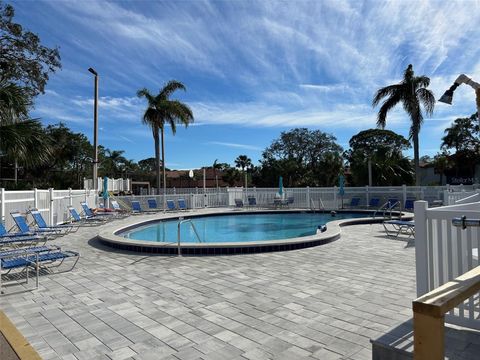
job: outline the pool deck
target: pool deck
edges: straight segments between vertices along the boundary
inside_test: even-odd
[[[67,273],[41,276],[39,290],[23,291],[20,285],[7,288],[7,295],[0,296],[0,307],[44,359],[174,359],[178,360],[271,359],[334,359],[363,360],[372,359],[370,339],[379,337],[394,325],[412,318],[411,303],[415,296],[414,242],[387,238],[380,224],[343,227],[340,239],[328,244],[299,250],[241,255],[185,257],[141,254],[115,250],[102,245],[94,239],[103,226],[81,228],[78,232],[50,242],[81,253],[81,257],[75,269]],[[164,216],[160,214],[135,216],[135,221]],[[120,226],[131,219],[114,221]]]

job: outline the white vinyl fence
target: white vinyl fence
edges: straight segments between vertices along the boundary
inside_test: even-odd
[[[417,295],[420,296],[463,274],[479,265],[480,226],[455,226],[452,220],[465,216],[465,219],[474,220],[473,223],[480,221],[480,202],[454,205],[429,209],[426,201],[416,201],[415,206],[415,232]],[[476,294],[448,313],[446,318],[448,322],[480,330],[480,296]]]
[[[445,205],[444,196],[459,193],[465,194],[469,191],[473,190],[473,186],[463,186],[459,187],[447,186],[423,187],[407,186],[385,187],[345,187],[343,197],[339,193],[339,187],[316,188],[312,187],[296,188],[284,188],[284,197],[293,199],[292,207],[307,209],[337,209],[343,207],[349,207],[352,198],[360,198],[360,206],[367,206],[372,198],[378,198],[380,201],[379,205],[385,204],[390,199],[395,199],[403,206],[407,199],[418,200],[425,200],[433,206]],[[257,206],[271,206],[278,195],[278,188],[258,188],[229,187],[225,188],[167,188],[165,198],[176,201],[180,198],[185,199],[188,208],[219,207],[235,206],[235,199],[241,199],[247,205],[249,197],[255,197]],[[155,198],[159,207],[163,207],[163,195],[145,195],[133,196],[119,196],[115,197],[128,206],[132,199],[139,200],[141,204],[146,207],[148,198]]]
[[[74,206],[78,211],[81,210],[80,202],[86,201],[90,207],[96,207],[96,199],[95,192],[88,190],[56,190],[52,189],[44,190],[36,189],[24,191],[7,191],[1,187],[0,192],[0,219],[7,229],[10,229],[14,224],[9,212],[18,211],[26,213],[28,209],[37,208],[42,214],[49,225],[58,224],[67,221],[69,217],[67,206]]]

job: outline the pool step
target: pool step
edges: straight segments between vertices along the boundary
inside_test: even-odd
[[[371,339],[372,347],[372,360],[413,360],[413,321],[409,320],[390,329],[388,332],[376,339]],[[480,331],[473,330],[445,323],[445,358],[450,360],[457,359],[461,360],[472,359],[480,359]]]

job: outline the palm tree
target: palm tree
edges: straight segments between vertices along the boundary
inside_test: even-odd
[[[411,119],[410,137],[413,141],[416,185],[420,186],[419,155],[419,134],[421,126],[423,122],[423,116],[421,106],[422,104],[427,115],[431,115],[434,109],[435,101],[433,93],[427,88],[430,82],[429,78],[423,75],[418,77],[414,75],[413,67],[410,63],[405,71],[403,80],[400,83],[384,87],[378,90],[375,95],[372,102],[373,107],[377,106],[383,98],[386,98],[379,110],[377,120],[377,126],[384,128],[386,124],[387,113],[398,104],[402,103],[403,107]]]
[[[252,165],[251,159],[246,155],[239,155],[235,160],[235,166],[241,168],[244,173],[245,179],[245,188],[247,188],[247,176],[246,169],[250,168]]]
[[[28,118],[28,109],[30,105],[29,97],[21,87],[11,83],[0,83],[0,155],[15,162],[15,180],[18,160],[25,166],[32,166],[44,163],[49,160],[51,154],[50,141],[46,137],[42,127],[38,120]]]
[[[185,86],[179,81],[171,80],[162,88],[158,94],[154,96],[145,88],[138,91],[137,96],[146,98],[148,102],[148,106],[143,116],[143,123],[151,127],[154,139],[155,145],[156,173],[157,179],[157,194],[160,194],[160,166],[159,145],[161,140],[162,156],[161,156],[163,175],[163,187],[165,193],[166,181],[164,145],[164,129],[166,124],[170,125],[174,136],[176,132],[176,124],[182,124],[186,127],[194,121],[193,115],[191,110],[188,106],[177,100],[170,100],[169,98],[172,93],[177,90],[186,90]]]

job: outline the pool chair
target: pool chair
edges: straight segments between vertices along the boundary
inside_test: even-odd
[[[366,206],[369,208],[377,208],[379,207],[380,199],[378,198],[371,198],[368,205]]]
[[[187,209],[186,203],[185,199],[181,198],[180,197],[177,201],[178,207],[178,209],[182,211],[186,211]]]
[[[137,200],[132,200],[131,202],[132,210],[132,214],[136,215],[141,214],[153,213],[153,211],[145,210],[141,207],[140,202]]]
[[[123,218],[129,216],[129,211],[126,210],[122,208],[116,200],[112,199],[110,201],[110,206],[111,204],[114,214],[119,218]]]
[[[109,221],[109,220],[113,220],[115,217],[115,213],[111,212],[101,212],[95,213],[91,210],[86,202],[81,202],[80,204],[82,208],[85,218],[103,218]]]
[[[70,220],[71,222],[80,226],[96,226],[104,224],[107,222],[107,219],[93,217],[95,218],[84,217],[82,218],[73,206],[68,206],[68,208],[70,215]]]
[[[78,261],[80,254],[77,252],[63,250],[57,246],[39,246],[36,247],[16,249],[4,251],[0,251],[0,290],[3,294],[1,290],[3,285],[2,276],[9,277],[17,283],[19,276],[9,276],[13,270],[19,270],[20,272],[25,274],[26,281],[28,284],[29,276],[29,268],[34,268],[36,275],[36,288],[38,288],[39,274],[41,269],[49,270],[53,268],[58,268],[63,264],[66,259],[70,258],[74,259],[74,263],[69,269],[61,271],[62,272],[68,271],[73,269]]]
[[[414,221],[396,220],[388,220],[383,222],[383,226],[387,235],[393,237],[397,237],[401,235],[405,235],[409,237],[414,237],[415,233],[415,226]]]
[[[404,206],[404,210],[406,211],[413,212],[414,210],[414,201],[415,203],[416,199],[407,199],[405,202]]]
[[[237,208],[243,208],[244,204],[242,199],[236,198],[237,199],[234,199],[236,209]]]
[[[392,209],[400,205],[400,201],[397,200],[399,199],[393,198],[389,199],[388,199],[387,203],[387,207],[388,209]]]
[[[349,207],[352,208],[357,208],[359,206],[360,202],[360,198],[355,197],[354,196],[351,200]]]
[[[166,210],[171,211],[175,211],[177,210],[175,204],[175,202],[173,200],[169,199],[170,200],[166,200],[167,208]]]
[[[49,226],[44,219],[41,213],[36,209],[30,209],[29,212],[34,220],[38,229],[52,229],[59,230],[62,234],[63,235],[71,232],[75,232],[77,231],[79,227],[72,224],[65,224]]]
[[[45,243],[47,239],[45,236],[33,235],[27,235],[23,233],[10,233],[5,229],[4,225],[0,221],[0,248],[7,247],[27,246],[31,246],[35,244],[38,244],[42,242]]]
[[[44,235],[51,238],[64,235],[64,233],[59,229],[53,229],[31,228],[28,224],[26,220],[21,213],[17,211],[14,211],[10,213],[20,233],[27,235]]]
[[[253,196],[249,196],[248,199],[248,206],[251,207],[256,207],[257,205],[256,198]]]
[[[158,207],[156,199],[152,198],[153,199],[147,199],[148,209],[150,211],[162,211],[162,209]]]
[[[289,196],[288,198],[287,196],[286,202],[286,206],[290,207],[291,206],[294,204],[294,200],[295,201],[293,196]]]

